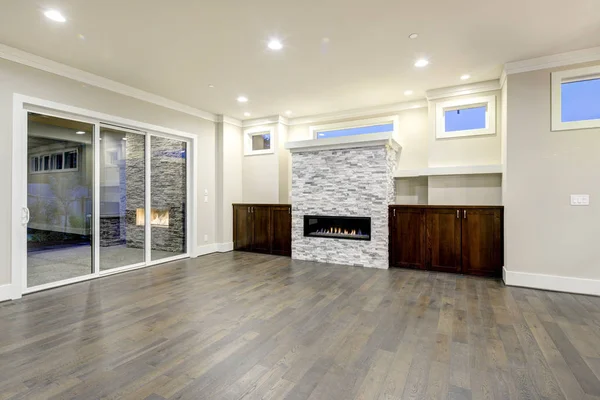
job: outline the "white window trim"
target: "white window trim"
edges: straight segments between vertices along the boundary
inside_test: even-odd
[[[572,130],[579,129],[600,128],[600,119],[564,122],[562,120],[562,97],[561,92],[563,83],[592,79],[596,79],[600,78],[600,66],[594,66],[590,67],[553,72],[551,75],[551,113],[552,117],[551,126],[552,131]]]
[[[244,155],[249,156],[271,154],[275,152],[276,145],[275,128],[274,126],[268,127],[263,126],[259,126],[244,130]],[[261,150],[252,150],[252,137],[258,135],[262,135],[265,134],[270,134],[270,148]]]
[[[344,129],[358,128],[376,125],[382,125],[390,123],[393,123],[393,133],[396,138],[398,134],[398,117],[394,115],[390,116],[371,118],[358,120],[354,120],[336,123],[332,123],[314,126],[309,126],[310,135],[312,139],[318,139],[318,133],[320,132]],[[371,135],[369,133],[364,135]]]
[[[463,99],[443,101],[436,104],[436,138],[441,139],[459,137],[486,135],[492,135],[496,134],[496,95],[490,95]],[[486,128],[445,132],[445,112],[460,109],[479,107],[486,106]]]
[[[55,173],[72,172],[76,172],[79,170],[80,160],[80,154],[78,148],[70,148],[63,150],[56,150],[36,153],[29,156],[29,162],[30,174],[44,174]],[[41,160],[42,157],[46,156],[50,156],[62,153],[63,155],[63,168],[65,161],[65,153],[74,151],[77,155],[77,168],[68,168],[56,169],[42,170],[34,171],[33,166],[33,159],[36,157]]]

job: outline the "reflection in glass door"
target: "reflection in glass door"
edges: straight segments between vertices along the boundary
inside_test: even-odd
[[[151,194],[150,225],[151,231],[151,261],[187,254],[187,143],[183,141],[155,136],[151,136],[150,156],[151,172],[150,178]]]
[[[144,263],[145,259],[145,148],[145,135],[111,127],[101,126],[100,131],[99,153],[100,181],[100,225],[99,262],[101,271]]]
[[[34,287],[92,274],[93,270],[93,204],[94,156],[93,137],[94,125],[86,123],[29,112],[27,127],[27,206],[29,210],[29,221],[27,225],[27,287]]]

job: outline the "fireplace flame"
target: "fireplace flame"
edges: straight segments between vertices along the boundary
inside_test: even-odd
[[[351,230],[345,229],[338,227],[331,227],[329,228],[321,229],[316,232],[317,233],[336,234],[354,236],[362,235],[362,231],[359,229],[360,230],[353,229]]]

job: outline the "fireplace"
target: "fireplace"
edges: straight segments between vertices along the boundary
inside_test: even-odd
[[[152,208],[150,214],[151,226],[154,226],[168,228],[169,226],[169,209],[156,209]],[[138,208],[136,211],[136,225],[140,226],[145,224],[145,210],[142,208]]]
[[[304,237],[311,237],[332,238],[371,241],[371,217],[325,216],[304,215]]]

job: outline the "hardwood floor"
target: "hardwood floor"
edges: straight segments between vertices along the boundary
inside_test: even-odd
[[[250,253],[232,252],[172,263],[26,296],[22,300],[0,304],[0,399],[311,399],[600,399],[600,298],[506,287],[498,280],[410,270],[378,270],[293,261],[288,258]]]

